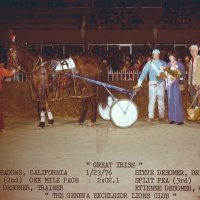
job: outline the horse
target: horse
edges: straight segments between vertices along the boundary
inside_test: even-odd
[[[54,91],[54,100],[62,99],[60,93],[64,90],[70,91],[74,91],[69,98],[82,99],[82,108],[78,122],[79,124],[83,124],[85,120],[89,105],[91,103],[91,125],[95,123],[97,119],[97,107],[99,102],[104,106],[107,102],[108,94],[105,89],[101,86],[89,83],[80,79],[77,79],[66,75],[65,72],[72,74],[74,73],[84,77],[103,82],[107,82],[107,72],[106,68],[103,63],[96,58],[89,56],[84,56],[70,57],[74,62],[75,68],[71,69],[63,69],[57,72],[56,73],[55,67],[55,63],[60,63],[62,67],[66,64],[66,59],[63,61],[56,59],[48,59],[40,54],[26,49],[25,47],[14,42],[12,42],[9,46],[7,53],[7,68],[12,67],[19,68],[20,65],[20,70],[30,76],[30,83],[32,94],[32,99],[38,102],[38,106],[39,122],[38,127],[43,128],[45,127],[45,118],[47,114],[48,120],[48,124],[53,125],[55,121],[52,113],[50,109],[49,104],[51,99],[50,92]]]

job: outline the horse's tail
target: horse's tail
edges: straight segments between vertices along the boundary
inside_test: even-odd
[[[98,101],[104,108],[107,104],[107,99],[109,95],[105,88],[102,86],[100,86],[98,90]],[[108,83],[108,72],[106,66],[102,63],[100,63],[101,72],[100,74],[99,81],[103,82],[104,83]]]

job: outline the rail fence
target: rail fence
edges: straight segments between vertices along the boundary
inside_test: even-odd
[[[109,70],[108,73],[108,81],[137,81],[141,73],[141,72],[129,70],[130,71],[115,71]],[[21,72],[18,73],[14,75],[14,76],[10,78],[6,78],[5,81],[11,81],[24,82],[28,81],[28,79],[27,75]],[[185,79],[187,80],[187,78],[188,74],[186,73]]]
[[[141,72],[129,70],[130,71],[115,71],[109,70],[108,73],[108,81],[137,81],[141,73]]]
[[[140,72],[132,71],[115,71],[109,70],[108,73],[108,81],[133,81],[138,80],[139,76],[140,76]],[[4,81],[13,81],[22,82],[26,82],[28,79],[27,75],[22,72],[20,72],[16,74],[12,77],[4,79],[6,80]]]

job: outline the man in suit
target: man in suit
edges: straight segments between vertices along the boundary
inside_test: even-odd
[[[188,81],[189,88],[188,89],[191,99],[191,101],[193,101],[197,93],[199,93],[200,89],[200,55],[198,54],[198,50],[199,50],[197,45],[191,45],[189,49],[192,57],[189,63]],[[199,107],[200,105],[200,93],[199,95],[195,101],[193,105],[193,109],[194,108],[198,106]]]

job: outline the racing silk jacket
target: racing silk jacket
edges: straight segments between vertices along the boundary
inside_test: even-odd
[[[161,71],[162,73],[163,71],[163,67],[167,66],[166,65],[166,61],[165,63],[163,60],[150,60],[152,61],[148,61],[145,65],[139,78],[138,81],[137,85],[141,86],[142,84],[142,83],[148,74],[149,74],[149,81],[154,82],[158,82],[157,77]]]

